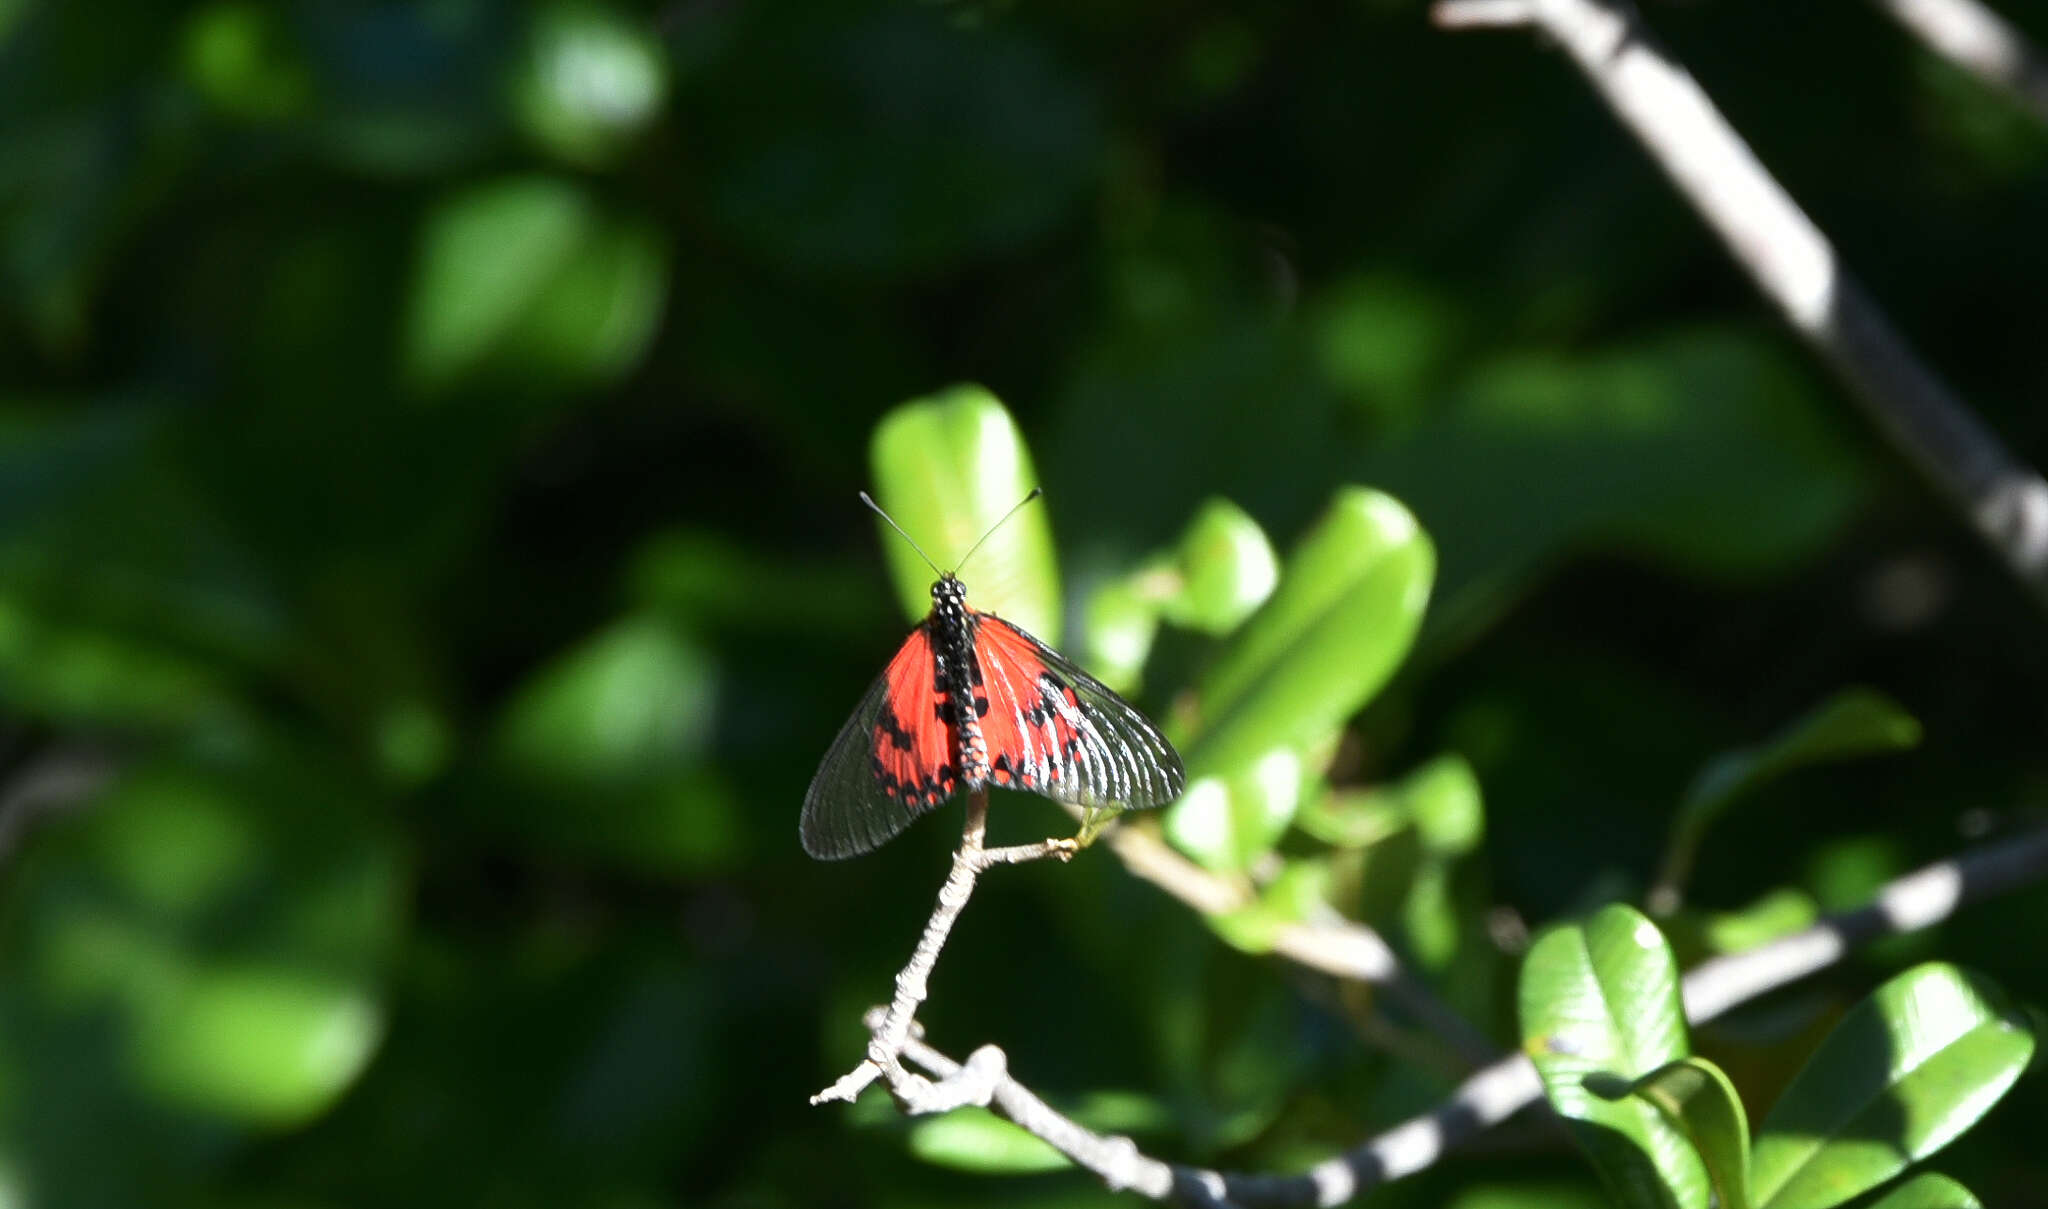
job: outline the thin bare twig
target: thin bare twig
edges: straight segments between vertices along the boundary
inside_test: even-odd
[[[1937,53],[2013,100],[2039,120],[2048,124],[2048,63],[2019,30],[1976,0],[1875,0],[1876,4]]]
[[[1541,1085],[1533,1064],[1522,1054],[1499,1060],[1465,1079],[1445,1103],[1299,1175],[1244,1175],[1173,1164],[1145,1155],[1127,1138],[1097,1134],[1055,1110],[1009,1074],[1000,1052],[984,1046],[963,1066],[914,1036],[906,1038],[903,1055],[944,1082],[981,1078],[988,1093],[987,1106],[1034,1134],[1115,1189],[1202,1206],[1338,1205],[1379,1184],[1424,1170],[1457,1144],[1541,1100]],[[1757,996],[1801,979],[1840,959],[1856,943],[1939,924],[1966,903],[2048,878],[2048,828],[2041,828],[1922,869],[1886,885],[1869,906],[1824,920],[1808,929],[1749,951],[1710,960],[1689,972],[1683,983],[1687,1015],[1695,1024],[1709,1020]]]
[[[911,1113],[941,1112],[969,1104],[988,1104],[990,1084],[1002,1071],[1002,1052],[989,1045],[977,1051],[959,1073],[934,1084],[904,1067],[901,1058],[914,1027],[915,1013],[927,997],[929,976],[958,917],[970,899],[980,874],[990,867],[1052,857],[1067,861],[1079,848],[1072,839],[1050,839],[1036,843],[991,849],[984,847],[988,800],[985,788],[968,794],[962,840],[925,930],[908,962],[896,977],[894,998],[872,1027],[864,1059],[834,1083],[811,1098],[812,1105],[838,1100],[850,1102],[879,1077],[886,1080],[898,1101]]]
[[[1532,19],[1529,0],[1445,0],[1432,10],[1432,21],[1440,28],[1456,30],[1488,28],[1508,28],[1528,25]]]
[[[1687,71],[1653,40],[1627,0],[1525,0],[1526,22],[1563,50],[1726,246],[1788,323],[1828,362],[1875,425],[1964,515],[2013,575],[2043,604],[2048,606],[2048,480],[2010,453],[1997,437],[1915,353],[1860,284],[1843,269],[1829,241],[1766,170]],[[1441,0],[1435,10],[1438,24],[1467,27],[1478,0]]]

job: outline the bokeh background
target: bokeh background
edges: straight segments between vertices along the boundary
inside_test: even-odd
[[[1350,730],[1341,778],[1367,787],[1455,753],[1484,791],[1486,840],[1456,871],[1468,957],[1444,992],[1504,1044],[1517,935],[1646,884],[1684,787],[1715,754],[1758,740],[1846,685],[1876,686],[1922,721],[1917,751],[1789,778],[1733,812],[1704,846],[1692,901],[1715,912],[1850,907],[1882,880],[2030,817],[2046,789],[2043,619],[1784,331],[1570,69],[1524,36],[1435,33],[1421,3],[581,3],[5,0],[0,35],[0,1204],[42,1207],[1093,1205],[1124,1203],[1071,1171],[993,1175],[985,1135],[904,1126],[880,1095],[851,1110],[804,1105],[859,1052],[858,1019],[910,948],[954,840],[950,816],[850,865],[808,862],[794,825],[813,762],[905,628],[871,518],[856,505],[875,421],[902,400],[975,380],[1008,403],[1040,469],[1077,648],[1088,594],[1171,542],[1205,499],[1234,500],[1285,549],[1346,482],[1403,499],[1434,539],[1441,567],[1423,633],[1401,673]],[[1097,854],[992,876],[939,969],[927,1023],[949,1047],[1000,1041],[1034,1086],[1177,1157],[1256,1169],[1291,1168],[1430,1105],[1450,1074],[1395,1057],[1352,1025],[1375,1007],[1219,942],[1202,920]],[[1648,15],[1923,351],[2030,461],[2048,460],[2040,282],[2048,278],[2048,133],[1852,0],[1658,3]],[[1874,951],[1726,1026],[1715,1052],[1765,1105],[1831,1016],[1907,959],[1972,961],[2038,1002],[2048,896],[2032,890]],[[1477,1207],[1600,1204],[1588,1172],[1552,1133],[1514,1129],[1377,1202]],[[2032,1079],[1941,1164],[1994,1204],[2039,1195],[2041,1084]],[[1021,802],[1002,827],[1060,826]]]

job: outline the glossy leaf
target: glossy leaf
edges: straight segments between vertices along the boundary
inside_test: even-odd
[[[1638,1099],[1607,1099],[1593,1089],[1603,1083],[1625,1085],[1689,1054],[1678,977],[1673,955],[1654,925],[1636,911],[1620,905],[1604,908],[1583,924],[1564,925],[1539,937],[1526,956],[1519,985],[1519,1010],[1525,1048],[1537,1066],[1549,1098],[1624,1209],[1706,1209],[1709,1190],[1706,1172],[1688,1139],[1656,1109]]]
[[[1054,647],[1060,643],[1060,589],[1047,500],[1027,504],[990,536],[964,567],[959,560],[1039,482],[1022,435],[1002,403],[980,386],[964,385],[903,404],[888,414],[876,428],[869,450],[876,498],[941,570],[955,570],[967,585],[970,607],[999,614]],[[880,540],[906,616],[919,622],[930,612],[933,571],[910,544],[876,518]]]
[[[985,1108],[971,1107],[917,1121],[909,1130],[908,1145],[912,1154],[936,1166],[987,1174],[1019,1174],[1070,1169],[1072,1162],[1047,1143]],[[1126,1134],[1161,1128],[1169,1122],[1169,1115],[1155,1100],[1130,1094],[1103,1092],[1085,1096],[1065,1111],[1076,1121],[1097,1132]]]
[[[1206,916],[1206,922],[1232,946],[1248,953],[1263,953],[1271,951],[1282,928],[1307,921],[1325,904],[1331,871],[1326,862],[1305,858],[1295,858],[1263,889],[1255,902],[1234,911]]]
[[[1930,1172],[1915,1175],[1874,1199],[1859,1203],[1856,1209],[1982,1209],[1982,1202],[1960,1183],[1944,1175]]]
[[[1760,784],[1805,766],[1913,748],[1920,741],[1920,724],[1897,703],[1873,690],[1854,688],[1837,694],[1758,746],[1724,754],[1703,768],[1682,799],[1662,873],[1652,897],[1674,906],[1677,889],[1689,871],[1705,831],[1737,799]]]
[[[1089,669],[1108,686],[1125,695],[1135,692],[1142,682],[1142,674],[1160,627],[1160,603],[1148,597],[1136,581],[1142,579],[1143,572],[1136,576],[1107,583],[1090,595],[1084,619]]]
[[[1278,558],[1262,529],[1248,514],[1228,500],[1212,499],[1204,503],[1175,548],[1173,563],[1176,588],[1163,599],[1163,615],[1173,624],[1211,634],[1227,634],[1253,613],[1272,593],[1278,578]]]
[[[1802,891],[1788,887],[1771,892],[1738,911],[1713,913],[1705,919],[1703,931],[1707,945],[1713,952],[1726,954],[1746,951],[1808,927],[1818,919],[1820,912],[1812,897]]]
[[[1286,831],[1304,795],[1305,782],[1314,775],[1301,752],[1283,748],[1270,751],[1231,777],[1210,776],[1193,781],[1165,816],[1166,835],[1175,845],[1204,866],[1219,871],[1243,870],[1272,847]]]
[[[1370,847],[1410,828],[1413,822],[1403,802],[1384,786],[1368,789],[1337,790],[1316,796],[1302,806],[1296,821],[1303,832],[1325,843],[1341,848],[1353,849]]]
[[[1826,1209],[1879,1185],[1912,1163],[1937,1151],[1988,1111],[2027,1066],[2036,1045],[2028,1020],[1989,980],[1946,964],[1928,962],[1899,974],[1850,1011],[1788,1086],[1759,1129],[1754,1152],[1753,1189],[1761,1209]]]
[[[1724,1073],[1706,1059],[1694,1057],[1674,1062],[1636,1080],[1628,1089],[1630,1093],[1659,1110],[1687,1136],[1703,1163],[1714,1192],[1716,1209],[1749,1209],[1749,1130],[1740,1098]]]
[[[1340,491],[1324,515],[1288,558],[1278,588],[1235,635],[1200,685],[1200,718],[1182,748],[1192,778],[1231,774],[1276,748],[1298,747],[1334,730],[1365,704],[1393,673],[1411,646],[1428,600],[1435,559],[1433,548],[1412,515],[1391,496],[1354,486]]]

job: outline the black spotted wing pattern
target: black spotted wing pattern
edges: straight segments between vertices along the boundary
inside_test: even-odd
[[[979,723],[991,761],[991,783],[1033,791],[1059,801],[1099,808],[1137,809],[1161,806],[1176,799],[1185,787],[1185,769],[1176,751],[1152,722],[1113,691],[1021,629],[991,614],[974,613],[973,654],[990,707]]]
[[[942,716],[947,695],[938,687],[928,628],[921,625],[911,633],[831,744],[807,792],[799,826],[803,849],[814,858],[834,861],[858,855],[881,845],[945,801],[958,786],[955,732]]]

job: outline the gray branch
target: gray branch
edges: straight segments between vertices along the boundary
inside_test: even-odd
[[[1993,11],[1974,0],[1875,0],[1876,4],[1937,53],[2013,100],[2038,120],[2048,124],[2048,64],[2022,34]]]
[[[975,790],[968,795],[962,840],[924,932],[909,960],[895,978],[895,994],[889,1006],[870,1026],[870,1038],[863,1060],[845,1075],[810,1099],[813,1106],[835,1100],[850,1102],[878,1078],[885,1079],[898,1102],[912,1114],[948,1111],[971,1104],[987,1105],[993,1082],[1003,1074],[1002,1053],[991,1045],[978,1050],[964,1067],[935,1084],[903,1066],[902,1055],[915,1027],[915,1013],[927,997],[929,977],[957,919],[971,897],[980,874],[992,866],[1052,857],[1068,860],[1079,848],[1071,839],[1050,839],[1036,843],[991,849],[985,848],[987,790]]]
[[[1860,284],[1846,271],[1828,240],[1767,171],[1686,70],[1650,37],[1634,8],[1624,0],[1440,0],[1432,15],[1446,29],[1520,24],[1539,30],[1568,57],[1724,243],[1770,302],[1847,384],[1851,396],[1898,450],[1940,490],[2038,601],[2048,605],[2048,482],[2009,452],[1995,435],[1915,353]]]
[[[1520,1054],[1493,1063],[1464,1080],[1445,1103],[1299,1175],[1243,1175],[1174,1164],[1145,1155],[1127,1138],[1096,1133],[1060,1113],[1009,1074],[1001,1052],[985,1045],[963,1066],[914,1036],[907,1036],[901,1054],[946,1084],[980,1079],[988,1107],[1040,1138],[1114,1189],[1202,1206],[1340,1205],[1377,1185],[1423,1171],[1454,1146],[1541,1100],[1541,1084],[1532,1062]],[[1752,950],[1707,961],[1686,975],[1683,989],[1688,1019],[1706,1022],[1751,999],[1799,980],[1841,959],[1853,946],[1886,935],[1922,929],[1945,920],[1966,903],[2034,883],[2048,875],[2048,827],[1922,869],[1886,885],[1871,904]]]

